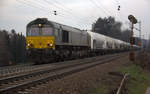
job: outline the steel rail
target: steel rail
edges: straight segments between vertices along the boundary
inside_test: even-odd
[[[56,71],[52,71],[51,69],[51,74],[45,77],[41,77],[40,79],[34,80],[33,80],[16,85],[12,86],[5,87],[7,88],[0,89],[0,93],[4,93],[8,94],[9,92],[16,91],[20,90],[24,88],[28,88],[36,85],[42,82],[46,82],[45,81],[47,82],[49,80],[54,79],[58,77],[58,78],[66,76],[72,74],[76,72],[78,72],[82,70],[84,70],[91,67],[101,64],[103,64],[110,61],[115,59],[121,56],[116,55],[112,56],[110,55],[108,59],[108,56],[104,58],[103,57],[101,61],[98,60],[93,62],[91,61],[87,61],[87,63],[83,63],[74,65],[71,65],[67,67],[57,69],[53,69]],[[10,78],[8,79],[6,80],[8,81],[12,79]],[[31,77],[33,74],[30,74]],[[5,79],[1,80],[2,81],[6,82],[3,80]]]

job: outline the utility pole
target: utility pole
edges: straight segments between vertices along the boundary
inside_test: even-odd
[[[142,41],[141,37],[142,39],[141,34],[141,21],[139,21],[138,24],[139,24],[139,28],[135,28],[135,26],[134,29],[137,29],[135,30],[139,31],[139,37],[138,42],[138,46],[142,47]],[[142,50],[142,49],[141,48],[141,50]]]
[[[139,37],[141,41],[141,21],[139,21]]]
[[[128,18],[130,20],[131,24],[131,28],[130,41],[130,50],[129,59],[132,61],[136,60],[135,59],[134,51],[133,46],[135,40],[134,39],[133,34],[134,24],[138,23],[137,22],[137,20],[133,15],[129,15]]]
[[[146,49],[145,48],[145,39],[144,41],[145,38],[143,34],[142,36],[142,50]]]
[[[141,34],[141,21],[139,21],[139,45],[140,47],[142,43]]]
[[[150,52],[150,33],[149,36],[148,45],[148,49]]]

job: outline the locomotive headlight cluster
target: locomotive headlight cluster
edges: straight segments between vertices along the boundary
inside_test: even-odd
[[[50,39],[48,43],[47,41],[47,47],[53,48],[52,47],[54,46],[54,42],[51,40]]]
[[[26,45],[29,47],[33,47],[33,44],[29,43]]]
[[[47,45],[48,47],[52,47],[54,45],[52,43],[48,43]]]
[[[29,43],[27,45],[29,48],[31,44]]]

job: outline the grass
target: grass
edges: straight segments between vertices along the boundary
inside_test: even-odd
[[[120,70],[122,71],[120,72],[124,73],[128,73],[130,76],[130,78],[127,84],[127,89],[128,87],[129,94],[145,94],[147,88],[150,87],[150,73],[149,72],[144,70],[140,67],[133,64],[129,66]]]
[[[108,90],[109,91],[107,87],[103,85],[100,86],[90,93],[91,94],[107,94]]]
[[[150,72],[148,71],[143,70],[140,66],[137,66],[133,64],[130,65],[125,67],[120,70],[123,74],[128,73],[130,76],[129,80],[126,85],[126,86],[128,90],[128,94],[145,94],[147,88],[150,87]],[[109,90],[110,92],[109,88],[110,90],[109,86],[105,85],[105,83],[102,84],[91,93],[89,94],[108,94]]]

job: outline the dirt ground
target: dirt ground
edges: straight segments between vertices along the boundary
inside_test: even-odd
[[[150,72],[150,53],[146,51],[144,52],[139,52],[137,56],[136,57],[135,64],[140,66],[145,70],[149,70]]]
[[[68,76],[64,78],[53,81],[47,82],[47,84],[42,85],[32,89],[33,90],[27,91],[31,94],[95,94],[94,91],[99,87],[104,87],[102,88],[106,91],[102,93],[105,94],[112,94],[117,91],[116,90],[116,89],[119,85],[122,78],[122,76],[110,75],[110,72],[117,72],[119,71],[121,67],[129,65],[128,54],[127,52],[123,57],[116,59],[118,60],[111,61],[111,62],[106,64],[100,65],[97,66],[86,70],[81,72],[76,73],[72,75]]]

